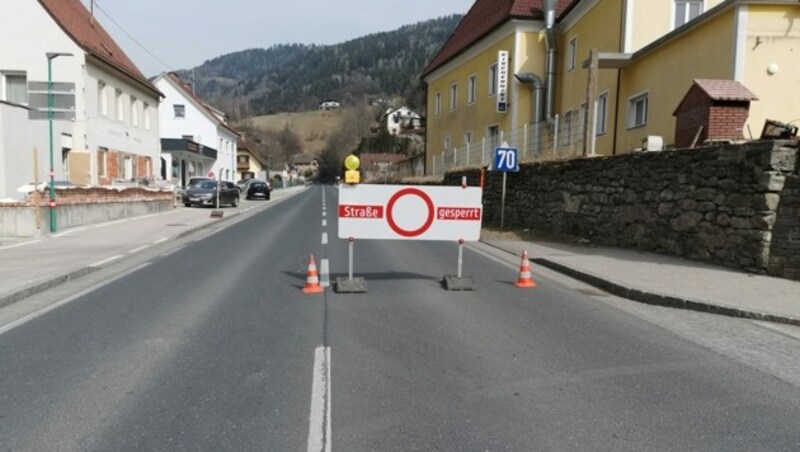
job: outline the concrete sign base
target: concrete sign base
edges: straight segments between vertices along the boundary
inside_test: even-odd
[[[467,276],[459,278],[455,275],[445,275],[442,281],[444,288],[449,291],[473,291],[478,289],[472,277]]]
[[[365,279],[360,277],[355,277],[351,279],[343,277],[337,277],[335,282],[334,289],[336,293],[367,293],[367,283]]]

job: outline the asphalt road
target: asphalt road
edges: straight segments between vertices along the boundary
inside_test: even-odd
[[[0,450],[207,450],[211,451],[366,450],[797,450],[800,446],[800,389],[796,386],[566,285],[537,274],[539,289],[516,289],[516,270],[474,246],[465,252],[465,274],[475,277],[477,292],[444,292],[438,280],[456,271],[457,245],[437,242],[361,241],[355,244],[355,273],[369,281],[367,294],[303,294],[309,252],[329,264],[332,279],[347,273],[347,243],[336,238],[336,188],[317,187],[218,231],[201,232],[144,263],[75,296],[58,308],[0,334]],[[324,189],[328,216],[322,215]]]

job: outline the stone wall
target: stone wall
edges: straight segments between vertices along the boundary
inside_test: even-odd
[[[505,225],[511,228],[524,228],[569,234],[587,238],[597,244],[627,247],[686,257],[751,271],[799,279],[800,221],[800,187],[798,181],[798,147],[797,142],[753,142],[745,144],[684,150],[639,153],[608,157],[520,165],[520,173],[508,173]],[[487,172],[484,194],[484,224],[500,225],[502,173]],[[449,172],[444,179],[447,185],[459,185],[462,175],[467,175],[470,185],[479,184],[479,170]]]
[[[786,177],[784,188],[780,195],[775,224],[773,228],[769,259],[769,273],[791,279],[800,280],[800,176],[796,175]]]
[[[172,190],[142,188],[138,187],[126,188],[91,187],[56,188],[57,210],[57,230],[131,217],[171,210],[175,207],[175,196]],[[11,236],[22,237],[39,236],[47,233],[49,226],[49,193],[46,189],[38,193],[38,201],[35,194],[30,194],[25,201],[0,203],[0,236]]]

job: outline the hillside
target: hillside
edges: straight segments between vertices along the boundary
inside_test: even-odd
[[[364,98],[387,98],[400,96],[413,108],[419,108],[423,104],[424,94],[418,75],[449,36],[462,16],[453,15],[402,27],[393,31],[369,35],[339,44],[326,46],[297,44],[284,44],[265,49],[250,49],[217,57],[192,70],[183,72],[181,76],[188,79],[194,78],[198,94],[233,117],[238,118],[283,112],[311,111],[324,99],[335,99],[352,104]]]
[[[253,126],[263,131],[279,131],[287,125],[299,136],[303,151],[316,155],[325,147],[334,131],[341,128],[342,121],[345,116],[343,111],[324,112],[320,111],[306,111],[259,116],[249,119]]]

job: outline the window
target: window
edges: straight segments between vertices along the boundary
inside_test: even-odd
[[[133,179],[135,172],[135,166],[133,158],[129,155],[125,155],[122,159],[122,179]]]
[[[472,131],[466,131],[464,135],[464,141],[465,145],[470,145],[472,141]]]
[[[500,145],[500,130],[498,125],[497,125],[487,127],[487,134],[489,138],[489,145],[490,149],[494,149]]]
[[[457,102],[458,88],[457,84],[452,84],[450,88],[450,110],[452,111],[456,110],[457,106]]]
[[[645,125],[647,122],[648,106],[648,94],[646,93],[631,98],[628,103],[628,124],[629,128],[637,127]]]
[[[496,94],[497,84],[497,64],[492,64],[489,69],[488,82],[488,93],[490,96]]]
[[[444,137],[444,150],[449,150],[451,147],[451,139],[448,135],[447,137]]]
[[[146,130],[150,130],[151,126],[151,111],[150,107],[148,103],[144,103],[143,106],[144,123],[144,127]]]
[[[125,120],[124,109],[124,99],[123,94],[121,90],[117,89],[115,93],[116,105],[117,120],[121,121],[121,122]]]
[[[177,118],[185,118],[185,105],[179,104],[175,104],[173,105],[174,113],[174,117]]]
[[[469,77],[468,82],[468,93],[467,91],[468,99],[468,104],[474,104],[476,101],[477,77],[474,74]]]
[[[434,102],[434,115],[437,116],[441,115],[442,97],[441,92],[437,92],[435,95]]]
[[[24,104],[28,104],[27,95],[27,78],[25,73],[2,73],[3,89],[3,95],[1,98],[11,103]]]
[[[139,101],[135,97],[131,97],[131,103],[130,101],[131,109],[130,115],[131,119],[131,123],[134,127],[138,127],[139,123]]]
[[[108,169],[107,165],[108,149],[104,147],[99,147],[97,154],[97,167],[98,177],[108,177]]]
[[[604,135],[607,131],[607,114],[608,92],[606,92],[601,94],[598,98],[596,106],[596,118],[595,135]]]
[[[567,60],[566,58],[567,66],[567,71],[571,71],[575,69],[576,65],[577,55],[577,37],[574,37],[569,40],[567,51]]]
[[[182,135],[182,138],[183,140],[194,141],[194,136],[192,135]]]
[[[703,0],[675,0],[675,17],[674,26],[677,28],[703,13]]]
[[[98,114],[102,116],[108,116],[108,95],[107,86],[103,81],[98,81]]]

